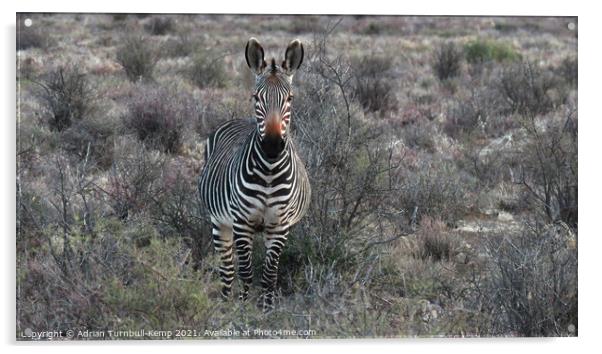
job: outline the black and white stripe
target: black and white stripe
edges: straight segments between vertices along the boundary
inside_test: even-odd
[[[307,173],[286,130],[289,124],[292,97],[291,86],[292,72],[302,63],[298,56],[303,54],[300,41],[291,41],[282,66],[277,66],[274,60],[268,66],[263,60],[263,51],[255,39],[251,39],[247,47],[247,61],[252,69],[256,70],[255,119],[229,121],[221,125],[208,139],[206,147],[206,163],[200,178],[199,189],[201,199],[211,216],[214,246],[220,258],[220,272],[223,297],[229,297],[234,276],[233,252],[236,251],[239,277],[242,281],[241,299],[246,299],[252,280],[251,255],[254,234],[262,229],[265,233],[266,257],[261,280],[265,310],[273,307],[274,289],[277,277],[279,258],[285,244],[290,227],[299,221],[305,213],[309,204],[311,191]]]

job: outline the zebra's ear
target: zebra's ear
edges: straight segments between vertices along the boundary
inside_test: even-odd
[[[285,59],[282,66],[285,71],[290,75],[291,75],[299,68],[302,63],[304,55],[304,51],[302,43],[298,39],[294,39],[288,46],[285,53]]]
[[[258,75],[262,72],[266,65],[264,58],[264,51],[262,47],[256,39],[253,37],[249,39],[249,40],[246,46],[245,55],[246,61],[249,67]]]

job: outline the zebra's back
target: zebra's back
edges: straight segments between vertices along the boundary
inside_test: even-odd
[[[199,189],[200,199],[213,216],[219,215],[226,216],[228,207],[229,200],[221,198],[214,198],[215,195],[220,195],[227,198],[229,195],[228,168],[238,151],[242,148],[249,136],[255,130],[255,124],[253,119],[234,119],[226,122],[220,125],[207,139],[205,151],[205,164],[199,180]]]
[[[211,157],[216,151],[219,152],[226,149],[231,150],[235,150],[241,146],[249,135],[255,128],[256,124],[253,118],[246,119],[236,119],[225,122],[218,126],[214,132],[208,137],[205,152],[205,159],[206,167]]]

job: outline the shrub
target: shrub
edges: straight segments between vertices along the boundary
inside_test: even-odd
[[[117,61],[123,68],[129,80],[133,82],[144,80],[152,80],[153,71],[158,59],[156,55],[146,40],[140,37],[127,38],[124,44],[117,51]]]
[[[531,116],[540,114],[544,114],[554,109],[555,105],[564,101],[565,97],[554,98],[552,95],[552,90],[558,87],[557,82],[551,74],[552,73],[542,71],[535,63],[527,62],[522,62],[507,66],[502,71],[497,86],[498,91],[504,99],[504,104],[508,111]]]
[[[526,133],[525,143],[519,149],[516,159],[520,170],[515,182],[522,184],[528,201],[535,206],[534,211],[542,211],[549,222],[560,220],[576,229],[578,222],[578,149],[577,118],[575,112],[569,112],[566,116],[546,117],[545,122],[540,122],[533,118],[526,118],[522,123]]]
[[[389,74],[393,66],[392,58],[385,56],[377,56],[373,55],[360,58],[355,58],[352,63],[353,71],[355,82],[354,93],[358,98],[365,111],[372,112],[380,112],[382,116],[385,112],[396,110],[398,102],[395,95],[396,91]]]
[[[515,51],[510,45],[490,40],[476,40],[466,44],[464,47],[464,54],[467,61],[471,64],[478,64],[490,61],[495,61],[499,62],[508,61],[513,61],[521,58],[520,54]]]
[[[459,100],[452,106],[450,108],[443,126],[443,131],[452,137],[457,137],[461,135],[470,133],[478,127],[480,123],[483,123],[485,118],[483,109],[474,100],[470,99],[465,101]]]
[[[41,80],[36,82],[41,88],[37,93],[42,102],[44,109],[48,112],[50,116],[47,121],[51,129],[55,129],[61,131],[69,127],[75,121],[81,120],[91,113],[94,108],[94,100],[95,92],[91,86],[85,75],[72,65],[66,67],[62,67],[45,75]]]
[[[438,158],[430,159],[426,157],[417,162],[417,166],[408,168],[402,165],[400,172],[400,182],[399,201],[400,207],[408,217],[414,212],[417,223],[425,215],[435,216],[452,226],[472,207],[467,196],[470,192],[470,177],[458,169],[454,162]]]
[[[195,269],[199,268],[209,249],[211,241],[211,226],[207,212],[201,207],[198,195],[198,171],[189,165],[182,159],[175,159],[164,165],[161,175],[161,192],[153,199],[153,203],[149,207],[151,216],[160,234],[167,238],[173,238],[182,240],[184,245],[191,250],[191,259]]]
[[[560,65],[556,70],[558,74],[565,82],[571,86],[577,87],[578,83],[578,62],[577,57],[567,57],[562,61]]]
[[[75,156],[80,160],[88,159],[98,167],[102,169],[106,169],[110,167],[113,161],[113,138],[114,128],[111,123],[102,122],[97,118],[88,118],[77,122],[63,132],[61,139],[62,146],[66,151]]]
[[[414,254],[414,257],[424,260],[439,261],[448,261],[453,260],[455,255],[458,253],[459,245],[457,241],[446,229],[445,223],[440,220],[425,216],[424,216],[421,221],[419,230],[416,235],[418,246]]]
[[[221,58],[210,58],[207,51],[201,50],[194,54],[191,65],[188,70],[188,77],[195,85],[202,89],[209,87],[223,88],[227,85],[228,79]]]
[[[404,125],[400,132],[403,139],[404,145],[412,149],[422,149],[431,153],[435,152],[435,142],[437,129],[435,124],[425,119],[419,119],[421,120]]]
[[[448,42],[439,46],[435,53],[432,62],[432,67],[436,76],[439,80],[444,81],[451,78],[456,77],[460,74],[462,54],[461,53],[453,42]]]
[[[180,34],[175,38],[169,38],[163,45],[161,49],[162,55],[166,57],[173,58],[186,57],[190,55],[198,44],[194,43],[187,34]]]
[[[450,107],[443,123],[443,130],[450,136],[456,138],[463,135],[472,133],[479,129],[480,134],[488,134],[498,135],[505,131],[498,128],[509,128],[513,126],[508,121],[505,127],[502,112],[499,107],[504,103],[500,101],[498,92],[490,87],[477,85],[470,88],[468,97],[458,97]]]
[[[363,32],[367,35],[380,35],[384,30],[384,26],[378,23],[372,22],[371,22],[364,28]]]
[[[174,22],[172,17],[162,16],[157,17],[152,17],[144,26],[145,30],[152,35],[164,35],[174,30],[175,27]]]
[[[105,191],[107,195],[109,204],[118,218],[122,220],[126,220],[134,215],[138,213],[144,213],[157,197],[158,198],[162,190],[160,178],[165,159],[157,154],[150,154],[139,142],[121,141],[116,144],[115,153],[115,160],[110,173],[108,184]]]
[[[491,311],[493,335],[513,333],[523,336],[553,336],[576,335],[577,317],[577,253],[575,236],[566,226],[561,223],[546,226],[540,225],[525,225],[520,233],[508,235],[490,235],[485,238],[487,254],[490,260],[488,267],[491,273],[485,284],[484,301],[490,306],[485,311]]]
[[[126,331],[147,324],[159,328],[181,328],[184,323],[189,325],[202,323],[210,318],[210,301],[208,297],[211,282],[206,275],[202,280],[192,279],[190,268],[182,264],[179,255],[181,246],[177,241],[161,241],[147,220],[142,219],[123,224],[113,218],[104,218],[94,230],[96,237],[85,237],[75,232],[70,238],[73,250],[72,261],[66,269],[57,261],[63,256],[55,241],[51,241],[33,257],[28,249],[19,254],[21,262],[17,270],[19,327],[24,328],[55,328],[59,330],[70,329],[74,331],[101,330],[108,327]],[[149,243],[141,250],[136,243],[138,234],[143,232]],[[45,230],[49,235],[52,230]]]
[[[20,80],[26,79],[30,80],[35,78],[38,74],[39,70],[41,69],[39,63],[34,58],[28,57],[30,58],[26,58],[19,60],[17,70],[17,79]]]
[[[281,267],[280,281],[286,293],[293,292],[318,293],[328,298],[337,298],[342,290],[338,285],[349,276],[348,269],[363,269],[357,272],[356,277],[371,277],[363,273],[376,259],[376,249],[366,245],[376,238],[385,237],[382,232],[373,231],[387,222],[385,217],[374,220],[375,216],[389,208],[388,200],[393,192],[388,173],[391,166],[386,134],[363,119],[359,98],[351,95],[355,87],[349,64],[341,58],[330,59],[325,56],[324,47],[317,44],[316,60],[310,62],[297,77],[301,79],[297,84],[304,88],[298,92],[293,107],[293,133],[307,169],[312,189],[312,200],[307,214],[292,231],[281,261],[287,267]]]
[[[139,140],[165,152],[172,153],[178,152],[182,144],[182,138],[187,125],[198,110],[191,97],[184,94],[173,92],[165,88],[153,88],[149,86],[141,86],[127,104],[127,113],[122,117],[125,127],[135,133]]]

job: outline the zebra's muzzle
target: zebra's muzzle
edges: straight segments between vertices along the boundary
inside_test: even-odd
[[[285,142],[281,135],[266,134],[264,138],[261,143],[261,147],[265,155],[270,159],[275,159],[281,154],[285,147]]]

